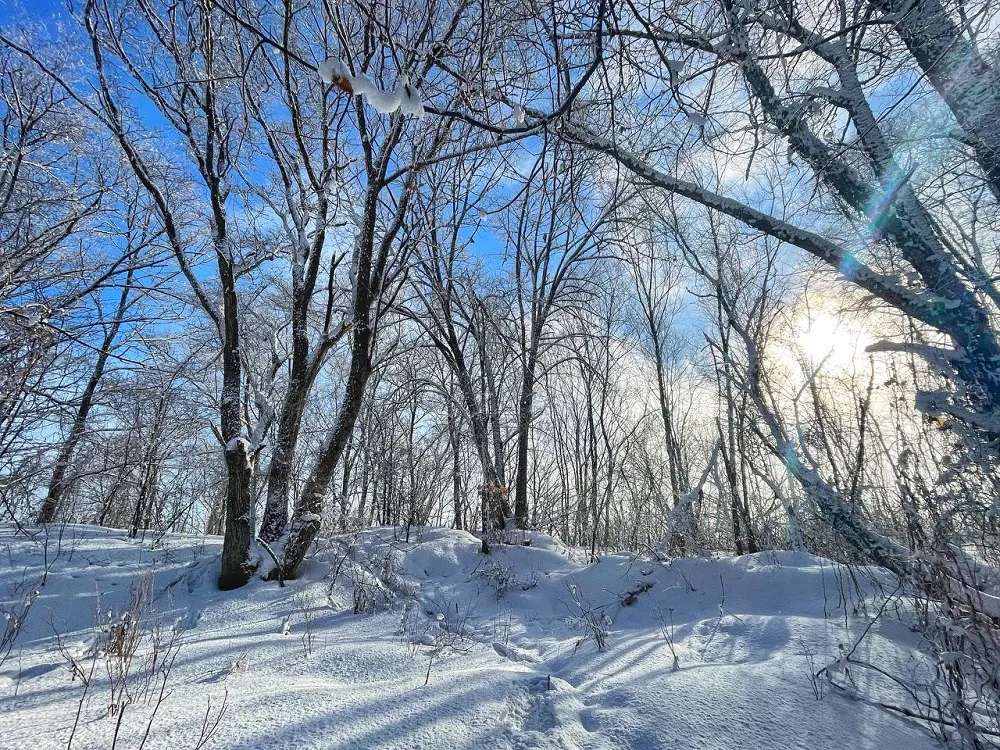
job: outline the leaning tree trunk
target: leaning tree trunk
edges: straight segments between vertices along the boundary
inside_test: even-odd
[[[135,263],[134,259],[129,267],[113,321],[103,340],[94,368],[84,389],[70,432],[59,453],[48,488],[46,496],[37,518],[38,523],[45,524],[54,521],[59,511],[63,496],[67,487],[66,474],[76,448],[84,434],[87,420],[93,405],[93,400],[99,383],[104,373],[111,348],[122,324],[133,279]]]
[[[268,474],[267,497],[259,537],[265,542],[270,543],[276,541],[283,533],[288,521],[288,504],[293,462],[303,413],[308,395],[309,384],[304,382],[293,362],[293,371],[277,426],[277,433],[272,451]]]
[[[354,289],[350,327],[351,351],[349,371],[343,398],[334,427],[329,433],[295,506],[284,545],[281,564],[268,577],[291,578],[295,576],[321,526],[323,508],[337,465],[343,456],[363,404],[366,387],[371,373],[376,322],[382,311],[378,304],[394,272],[390,264],[401,262],[391,251],[402,229],[419,172],[416,168],[409,170],[393,200],[394,213],[378,240],[376,236],[381,193],[390,185],[387,174],[404,132],[404,119],[394,116],[377,154],[370,149],[373,138],[358,97],[358,133],[366,145],[367,165],[367,185],[354,260]],[[441,133],[431,148],[432,154],[443,145],[445,137]]]
[[[343,398],[336,420],[296,503],[284,546],[281,564],[268,577],[281,579],[294,577],[320,528],[325,497],[328,493],[336,469],[351,436],[363,403],[366,386],[372,370],[372,347],[374,336],[372,310],[381,281],[382,259],[388,252],[394,233],[386,234],[381,243],[381,251],[378,264],[373,263],[378,189],[371,185],[366,198],[362,234],[357,243],[357,261],[351,330],[351,359]],[[400,223],[400,213],[397,217],[397,230]],[[373,279],[373,265],[377,275]]]
[[[278,540],[287,526],[289,499],[293,464],[304,412],[312,386],[328,353],[348,330],[342,327],[335,335],[326,331],[312,352],[309,337],[309,315],[326,233],[321,225],[307,251],[308,261],[303,272],[293,273],[292,348],[289,380],[277,425],[277,432],[269,466],[266,501],[259,537],[268,544]],[[321,199],[319,219],[325,220],[328,208],[325,199]],[[330,270],[331,280],[336,266],[336,261]]]
[[[324,502],[337,465],[348,443],[362,405],[366,385],[372,369],[371,354],[372,329],[368,316],[369,307],[366,303],[362,315],[356,315],[352,336],[352,350],[350,370],[343,399],[335,425],[324,446],[295,506],[293,518],[284,548],[282,565],[271,577],[291,578],[295,576],[312,542],[320,529]]]
[[[311,289],[298,288],[295,292],[292,317],[292,353],[289,380],[277,426],[277,433],[272,451],[268,475],[267,496],[259,537],[265,542],[272,543],[282,535],[288,522],[288,504],[293,462],[303,414],[312,380],[309,376],[309,343],[307,329],[307,318]]]
[[[967,143],[972,146],[994,196],[1000,199],[1000,128],[996,127],[1000,114],[1000,70],[990,63],[954,22],[945,7],[937,0],[869,0],[870,4],[893,18],[893,29],[900,37],[928,80],[948,106],[962,130]]]

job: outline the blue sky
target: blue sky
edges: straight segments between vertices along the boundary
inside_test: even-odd
[[[47,19],[54,16],[66,16],[68,13],[65,0],[0,0],[0,21],[8,20],[12,16],[18,12],[31,18]]]

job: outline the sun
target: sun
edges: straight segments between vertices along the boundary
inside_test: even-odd
[[[811,309],[796,318],[792,333],[793,348],[812,370],[845,371],[853,368],[855,364],[866,359],[865,348],[873,340],[871,335],[857,322],[824,310]]]

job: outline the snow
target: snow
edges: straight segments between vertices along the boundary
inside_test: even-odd
[[[419,118],[425,113],[419,90],[411,85],[405,76],[401,79],[397,88],[392,91],[383,91],[373,81],[363,74],[352,74],[348,66],[339,59],[329,58],[319,65],[318,71],[322,80],[329,85],[338,82],[355,95],[363,96],[368,103],[379,113],[390,114],[398,110],[403,114],[409,114]]]
[[[810,675],[828,664],[831,678],[845,684],[846,653],[869,624],[875,583],[891,587],[887,574],[874,570],[859,588],[831,562],[800,552],[768,552],[728,559],[683,559],[662,563],[626,555],[609,555],[591,563],[585,553],[542,534],[527,532],[528,546],[499,546],[483,557],[476,536],[449,530],[411,529],[409,544],[401,530],[383,528],[322,541],[301,578],[282,587],[255,579],[244,589],[223,593],[214,589],[221,539],[170,535],[131,541],[124,532],[71,525],[29,539],[0,527],[0,596],[7,611],[38,590],[11,655],[0,667],[0,736],[5,747],[65,748],[84,690],[81,679],[72,680],[53,633],[85,664],[97,663],[72,743],[73,748],[110,748],[118,718],[108,715],[107,646],[95,626],[95,614],[120,616],[138,580],[150,581],[149,621],[169,623],[180,644],[161,704],[137,682],[121,719],[118,747],[138,748],[149,724],[147,748],[194,747],[205,718],[225,707],[209,747],[230,748],[811,748],[934,747],[926,732],[868,703],[871,694],[890,703],[899,698],[863,673],[849,675],[859,686],[855,696],[829,689],[817,700]],[[904,678],[925,667],[915,635],[897,619],[877,621],[854,654]],[[144,664],[152,642],[141,643],[134,664]]]

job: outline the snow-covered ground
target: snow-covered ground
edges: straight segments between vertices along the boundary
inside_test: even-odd
[[[936,744],[922,729],[871,704],[872,698],[894,702],[889,682],[871,682],[872,670],[837,671],[837,658],[854,647],[877,613],[875,590],[890,583],[878,575],[853,575],[831,562],[799,553],[765,553],[729,559],[687,559],[664,562],[613,554],[589,565],[585,555],[541,534],[530,534],[531,546],[505,546],[482,557],[477,539],[463,532],[413,529],[408,543],[400,530],[379,529],[324,542],[302,578],[282,587],[254,579],[245,589],[221,594],[214,587],[220,539],[178,536],[132,541],[121,531],[69,525],[30,538],[0,528],[0,607],[16,614],[30,603],[20,634],[0,669],[0,748],[21,748],[81,748],[196,748],[302,748],[844,748],[931,747]],[[926,668],[917,637],[897,618],[876,621],[852,655],[904,678]],[[127,669],[129,621],[123,616],[133,591],[148,591],[138,645]],[[839,691],[809,677],[827,664],[839,684],[857,683],[857,690]]]

